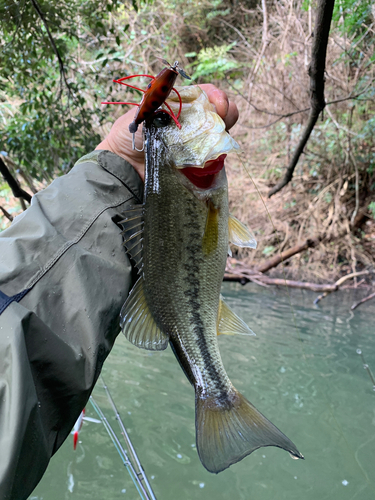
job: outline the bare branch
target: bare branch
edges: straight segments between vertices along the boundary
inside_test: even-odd
[[[262,37],[262,41],[264,45],[268,43],[269,36],[268,35],[268,14],[266,0],[262,0],[263,21],[263,28]]]
[[[343,283],[349,279],[355,278],[359,276],[366,275],[370,274],[370,271],[366,270],[365,271],[355,272],[346,275],[342,277],[338,280],[336,282],[333,286],[333,290],[325,290],[323,294],[318,296],[314,301],[315,306],[320,300],[321,300],[326,297],[330,293],[339,289],[339,288]]]
[[[6,164],[10,165],[13,170],[17,171],[24,180],[34,195],[38,192],[38,191],[34,185],[32,177],[18,165],[7,155],[5,159]]]
[[[3,214],[9,221],[13,221],[13,217],[4,207],[0,206],[0,209]]]
[[[30,203],[31,203],[31,195],[25,191],[20,187],[18,182],[13,176],[0,155],[0,172],[11,189],[15,197],[23,199]]]
[[[291,288],[297,288],[310,290],[323,293],[315,299],[314,304],[331,293],[339,290],[341,285],[347,280],[358,276],[371,274],[371,271],[367,270],[355,273],[351,273],[341,278],[332,284],[327,283],[321,284],[289,280],[282,278],[273,278],[243,266],[236,266],[233,270],[232,266],[227,265],[224,277],[224,281],[238,281],[242,284],[245,284],[250,281],[263,285],[270,285],[283,286]],[[373,297],[371,295],[368,300]]]
[[[63,79],[66,86],[70,95],[71,91],[67,80],[63,61],[62,59],[56,45],[51,33],[45,17],[41,10],[39,5],[36,0],[31,0],[33,6],[43,23],[47,32],[48,37],[53,50],[58,60],[61,78]]]
[[[264,109],[260,109],[242,94],[239,90],[234,87],[228,79],[226,79],[226,81],[231,88],[246,101],[249,105],[253,107],[254,110],[260,113],[264,113],[269,115],[278,117],[283,118],[289,117],[295,114],[297,114],[311,110],[310,109],[310,107],[302,110],[299,110],[284,114],[279,113],[275,113]],[[276,123],[277,122],[272,122],[272,124]],[[245,125],[242,126],[246,127]]]
[[[319,243],[319,239],[307,239],[306,241],[291,248],[270,259],[263,264],[257,268],[257,271],[263,273],[268,271],[268,270],[277,266],[294,255],[303,251],[311,247],[315,247]]]
[[[306,108],[299,110],[293,111],[288,113],[282,114],[271,112],[267,110],[258,108],[230,83],[228,79],[226,82],[231,86],[233,90],[251,105],[257,112],[279,117],[279,118],[275,120],[269,124],[261,126],[252,127],[244,124],[239,123],[239,125],[249,129],[258,129],[267,128],[275,124],[284,118],[287,118],[297,114],[303,113],[311,110],[311,107]],[[350,100],[356,100],[367,91],[370,86],[373,82],[372,80],[370,84],[362,91],[357,94],[353,95],[350,94],[346,97],[341,98],[326,102],[325,107],[329,105],[347,101]],[[367,99],[361,99],[361,101],[373,101],[373,98],[369,98]],[[335,124],[337,123],[331,118]]]
[[[324,77],[326,56],[329,33],[334,4],[334,0],[319,0],[314,33],[314,41],[312,47],[312,57],[309,69],[311,99],[311,108],[309,118],[307,125],[285,174],[282,180],[268,192],[268,198],[278,192],[291,181],[296,166],[306,144],[317,121],[320,113],[325,108],[324,89]]]
[[[374,298],[375,298],[375,293],[373,293],[371,294],[359,301],[355,303],[351,306],[351,310],[355,310],[358,306]]]

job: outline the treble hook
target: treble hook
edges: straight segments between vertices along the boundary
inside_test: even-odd
[[[140,150],[136,148],[135,143],[135,133],[133,133],[132,136],[132,149],[138,152],[143,152],[144,150],[144,142],[142,148],[141,150]]]

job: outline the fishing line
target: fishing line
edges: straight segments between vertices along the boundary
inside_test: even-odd
[[[289,302],[292,313],[294,327],[297,332],[300,343],[300,347],[303,355],[304,360],[306,360],[306,356],[301,336],[296,321],[294,309],[292,305],[288,286],[286,282],[284,263],[280,249],[280,241],[277,235],[275,226],[272,219],[271,215],[259,189],[258,188],[249,171],[244,162],[238,153],[236,153],[239,160],[250,179],[258,194],[266,211],[267,216],[271,223],[276,236],[278,247],[278,252],[281,260],[282,270]],[[367,474],[360,463],[356,458],[355,453],[346,438],[345,435],[330,406],[330,402],[325,392],[321,391],[326,401],[326,406],[341,436],[345,442],[348,449],[353,455],[356,463],[364,477],[368,485],[369,484],[375,492],[375,487],[369,479]],[[364,362],[364,367],[367,371],[374,385],[374,391],[375,389],[375,380],[366,362]],[[362,355],[363,362],[365,360],[362,353],[358,348],[357,353]]]

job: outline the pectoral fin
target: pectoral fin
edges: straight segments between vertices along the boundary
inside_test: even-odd
[[[255,249],[257,246],[257,242],[253,233],[233,215],[229,215],[228,225],[229,231],[229,241],[233,244],[238,247],[251,248]]]
[[[164,350],[167,346],[170,338],[164,333],[160,329],[156,324],[152,316],[146,301],[144,290],[144,282],[141,276],[132,289],[125,303],[122,308],[120,315],[121,318],[120,325],[126,337],[130,342],[138,347],[149,350]]]
[[[143,259],[142,261],[143,253],[143,205],[136,205],[131,207],[126,211],[124,213],[124,219],[119,223],[123,226],[123,231],[122,233],[124,240],[123,244],[131,258],[134,262],[139,273],[141,272],[143,265]]]
[[[219,305],[218,316],[217,335],[225,334],[228,335],[233,335],[237,334],[242,335],[255,335],[255,334],[242,319],[235,314],[225,302],[221,295]]]
[[[218,244],[219,228],[218,224],[219,218],[219,209],[215,207],[211,200],[208,203],[208,209],[205,230],[203,237],[202,244],[202,249],[204,254],[207,255],[211,254],[212,252],[216,250]]]

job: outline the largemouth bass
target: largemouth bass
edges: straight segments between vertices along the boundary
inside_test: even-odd
[[[170,344],[185,374],[195,389],[197,450],[202,463],[208,471],[217,473],[237,462],[259,447],[276,446],[287,450],[293,457],[303,458],[294,444],[234,388],[225,371],[220,355],[217,339],[218,334],[251,333],[248,327],[222,300],[220,293],[225,268],[229,242],[242,246],[254,247],[253,237],[246,227],[229,215],[227,183],[222,155],[239,148],[237,144],[225,131],[225,125],[214,111],[205,94],[199,87],[185,87],[179,89],[183,103],[180,121],[182,128],[178,130],[165,114],[156,115],[144,125],[146,168],[144,204],[130,208],[123,222],[126,248],[138,269],[139,277],[121,311],[121,325],[127,339],[138,347],[154,350],[163,350]]]

